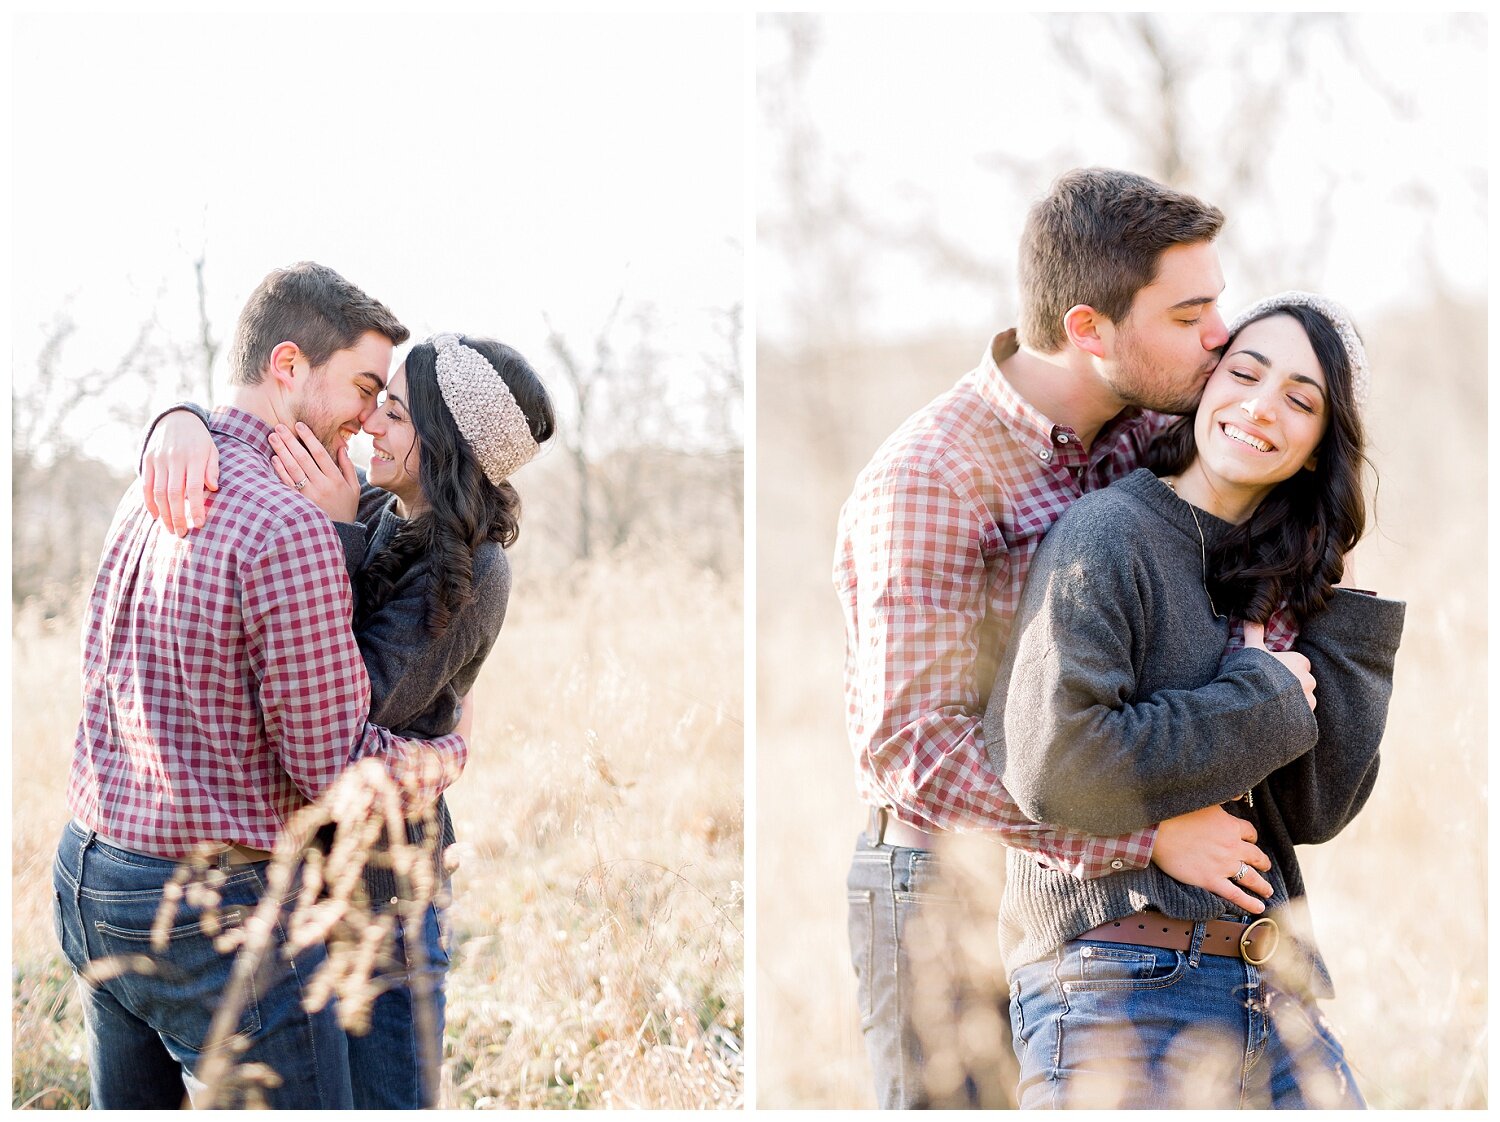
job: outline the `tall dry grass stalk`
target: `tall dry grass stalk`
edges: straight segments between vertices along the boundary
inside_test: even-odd
[[[448,793],[459,842],[450,916],[453,944],[441,1078],[442,1105],[454,1107],[736,1107],[742,1102],[742,610],[739,577],[721,579],[663,556],[635,553],[555,574],[530,574],[521,563],[506,626],[476,687],[476,739],[466,773]],[[13,637],[15,695],[36,701],[14,717],[15,762],[13,854],[13,1105],[64,1108],[88,1103],[81,1014],[51,928],[49,866],[66,813],[63,796],[78,699],[76,624],[50,626],[22,616]],[[353,1024],[372,993],[364,979],[379,942],[353,886],[350,858],[388,818],[390,791],[352,781],[285,841],[286,875],[290,887],[302,833],[322,817],[341,817],[343,846],[303,867],[293,939],[331,938],[336,953],[323,983]],[[219,1074],[232,1095],[247,1095],[263,1073],[229,1070]],[[389,857],[420,882],[425,858],[397,847]],[[208,873],[183,881],[184,900],[212,899]],[[228,939],[253,939],[257,924],[228,928]]]

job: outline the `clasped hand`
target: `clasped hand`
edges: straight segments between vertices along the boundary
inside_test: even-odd
[[[175,410],[157,422],[142,458],[141,483],[146,510],[170,533],[180,537],[204,525],[207,515],[207,492],[218,491],[218,452],[210,434],[199,418],[186,410]],[[352,522],[357,516],[360,486],[356,470],[345,446],[339,445],[336,460],[300,420],[293,429],[278,424],[270,437],[272,465],[279,478],[311,500],[334,521]]]
[[[1258,835],[1254,825],[1227,812],[1217,805],[1165,820],[1159,826],[1151,859],[1164,873],[1183,884],[1204,889],[1252,915],[1265,911],[1265,904],[1258,897],[1269,898],[1274,890],[1263,874],[1271,870],[1271,860],[1255,843]],[[1243,876],[1238,874],[1242,866],[1247,867]]]
[[[1310,710],[1316,710],[1316,681],[1311,671],[1310,661],[1303,655],[1295,651],[1276,652],[1266,648],[1264,624],[1247,622],[1243,624],[1245,646],[1262,650],[1278,661],[1294,675],[1302,689]]]
[[[358,476],[345,446],[340,442],[335,460],[306,424],[298,421],[294,431],[279,423],[269,439],[274,452],[272,464],[280,480],[297,489],[337,522],[353,522],[357,514],[360,491]]]

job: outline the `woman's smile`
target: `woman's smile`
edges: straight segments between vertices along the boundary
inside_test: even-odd
[[[419,444],[406,401],[407,391],[406,368],[404,363],[391,378],[380,406],[365,423],[365,431],[372,437],[372,452],[368,476],[370,482],[397,495],[404,510],[409,513],[420,508],[423,502],[420,478],[420,453]]]
[[[1275,450],[1275,446],[1263,436],[1253,433],[1228,422],[1220,422],[1219,427],[1222,434],[1228,438],[1245,445],[1259,452],[1268,453]]]

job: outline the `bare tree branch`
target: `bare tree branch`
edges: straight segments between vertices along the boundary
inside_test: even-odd
[[[213,368],[219,348],[219,342],[213,338],[211,322],[208,314],[205,275],[206,251],[201,251],[194,262],[199,322],[199,332],[198,343],[202,365],[202,385],[205,403],[213,399]]]

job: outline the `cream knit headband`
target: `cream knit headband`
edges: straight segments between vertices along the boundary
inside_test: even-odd
[[[503,378],[480,352],[462,343],[455,333],[442,333],[429,340],[436,350],[437,381],[444,400],[460,432],[468,443],[486,477],[497,486],[537,454],[539,446],[532,435],[529,422]]]
[[[1320,295],[1293,290],[1267,298],[1239,314],[1228,328],[1230,336],[1234,336],[1251,321],[1276,311],[1295,306],[1307,307],[1319,313],[1331,323],[1338,335],[1350,362],[1352,377],[1352,395],[1356,405],[1362,410],[1369,400],[1370,372],[1365,349],[1346,310],[1339,304]]]

